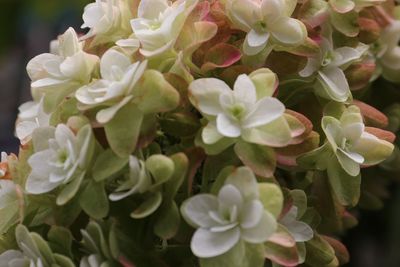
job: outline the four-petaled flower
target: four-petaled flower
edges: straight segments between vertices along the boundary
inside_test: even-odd
[[[304,24],[299,20],[290,17],[296,7],[297,1],[273,0],[227,0],[227,8],[228,14],[235,25],[248,33],[243,45],[243,50],[246,55],[254,55],[260,53],[267,45],[272,38],[278,45],[295,46],[302,44],[306,39],[307,35],[307,31]]]
[[[327,38],[323,38],[320,47],[320,53],[315,57],[309,57],[307,64],[304,69],[299,72],[299,75],[303,77],[308,77],[316,73],[315,93],[328,99],[331,99],[338,102],[345,102],[351,100],[352,96],[347,79],[343,71],[345,69],[354,61],[359,59],[368,48],[368,46],[360,43],[358,47],[354,48],[345,46],[334,49],[331,37],[329,33]]]
[[[147,66],[147,61],[132,63],[129,57],[114,49],[110,49],[101,57],[100,70],[102,79],[96,80],[89,84],[80,88],[76,93],[76,99],[80,102],[82,109],[88,109],[99,106],[106,106],[98,112],[96,118],[99,123],[108,123],[120,109],[130,101],[133,99],[133,91],[137,83],[142,76]]]
[[[256,244],[262,243],[268,240],[277,229],[276,219],[269,211],[265,210],[263,205],[259,198],[259,191],[257,181],[254,175],[250,169],[246,167],[240,167],[233,172],[226,180],[219,192],[217,196],[210,194],[199,194],[192,197],[184,202],[181,207],[181,212],[184,218],[189,224],[197,229],[192,238],[191,243],[192,252],[197,256],[203,258],[215,257],[228,251],[241,240],[249,243]]]
[[[39,128],[34,132],[33,141],[35,152],[27,161],[32,169],[26,183],[26,192],[33,194],[41,194],[49,192],[58,187],[64,185],[65,194],[62,191],[57,199],[57,204],[62,205],[71,199],[78,190],[81,183],[85,176],[87,167],[91,161],[94,150],[94,139],[90,125],[86,125],[81,128],[76,135],[69,127],[63,124],[59,124],[56,128],[52,127],[45,127]]]
[[[215,143],[224,137],[234,138],[241,137],[246,141],[250,142],[254,142],[253,136],[261,134],[254,134],[253,130],[261,126],[265,126],[283,116],[285,109],[284,105],[277,99],[272,96],[276,87],[276,83],[275,75],[270,71],[266,69],[261,69],[249,75],[244,74],[240,75],[235,82],[233,91],[225,82],[218,79],[212,78],[206,78],[195,80],[189,85],[190,99],[193,105],[207,118],[209,122],[202,132],[202,138],[205,144],[211,144]],[[268,77],[260,87],[256,85],[252,79],[258,75]]]
[[[172,2],[165,0],[142,0],[139,5],[137,18],[131,20],[131,26],[135,35],[139,40],[142,46],[140,53],[147,57],[151,57],[162,54],[173,47],[187,17],[197,4],[198,0],[180,0]]]

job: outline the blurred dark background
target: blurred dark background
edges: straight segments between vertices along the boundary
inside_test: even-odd
[[[81,17],[84,6],[92,1],[84,0],[0,0],[0,151],[17,152],[18,148],[18,142],[13,136],[14,125],[20,103],[30,100],[29,81],[25,69],[27,63],[33,56],[49,51],[49,42],[65,31],[70,25],[79,30],[82,23]],[[391,195],[385,202],[385,207],[379,211],[363,211],[359,212],[360,223],[357,227],[349,231],[343,240],[351,253],[351,262],[346,266],[363,267],[400,267],[400,192],[396,184],[389,187]]]

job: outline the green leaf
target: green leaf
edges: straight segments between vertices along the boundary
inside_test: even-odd
[[[306,250],[307,252],[306,259],[305,263],[311,266],[313,266],[318,267],[330,264],[335,258],[335,253],[333,249],[329,244],[329,243],[319,236],[320,235],[315,234],[313,238],[305,243],[306,245]]]
[[[107,149],[99,155],[93,167],[93,179],[98,182],[99,182],[106,179],[111,177],[122,169],[128,164],[129,158],[130,157],[124,157],[122,158],[117,156],[111,149]]]
[[[334,193],[338,200],[341,204],[346,206],[348,205],[355,206],[358,202],[360,195],[361,175],[354,176],[350,176],[341,166],[338,161],[333,157],[328,166],[327,173],[331,187]]]
[[[158,209],[162,202],[162,196],[161,192],[155,192],[157,193],[153,193],[147,197],[147,199],[136,208],[130,215],[132,218],[137,219],[141,219],[146,217],[153,213],[154,211]]]
[[[351,11],[343,14],[332,11],[330,13],[331,22],[334,27],[340,32],[349,37],[354,37],[358,35],[359,31],[358,17],[358,13],[353,10]]]
[[[173,200],[178,191],[185,179],[188,171],[189,164],[189,160],[185,154],[183,153],[178,153],[171,156],[170,157],[170,158],[173,162],[175,167],[172,176],[164,185],[164,194],[163,198],[165,202],[169,202]]]
[[[211,258],[200,258],[199,261],[201,267],[221,267],[225,266],[234,267],[263,267],[265,262],[264,255],[264,244],[250,244],[243,241],[239,241],[232,249],[225,253],[219,256]]]
[[[53,252],[65,255],[72,258],[73,257],[71,247],[72,247],[73,237],[70,231],[66,228],[58,226],[52,226],[48,233],[48,241],[51,248]]]
[[[249,143],[242,141],[238,141],[234,147],[235,152],[242,162],[247,166],[252,169],[253,172],[258,175],[264,177],[272,177],[276,166],[275,153],[273,149],[268,147]]]
[[[174,172],[174,167],[175,169],[174,163],[169,157],[159,154],[155,155],[153,155],[146,159],[145,164],[146,168],[152,176],[154,186],[157,186],[165,182],[169,179],[170,179],[172,175]]]
[[[164,77],[161,73],[155,70],[146,70],[142,77],[143,78],[139,81],[134,93],[135,97],[138,101],[136,103],[138,108],[145,114],[157,113],[169,111],[174,109],[178,106],[180,99],[179,93],[175,89],[172,85],[167,82]]]
[[[160,209],[162,211],[158,214],[158,218],[154,226],[154,233],[158,236],[163,239],[170,239],[175,236],[178,230],[180,223],[181,218],[180,217],[179,209],[174,201],[173,201],[168,204],[164,205],[162,205]]]
[[[78,191],[83,180],[85,176],[85,172],[83,172],[74,177],[73,179],[70,183],[65,186],[59,194],[56,200],[57,205],[61,206],[64,205],[74,197]]]
[[[236,168],[237,167],[232,166],[228,166],[224,168],[223,168],[215,180],[215,182],[213,183],[211,188],[210,191],[211,194],[218,195],[218,193],[223,186],[228,176],[231,175]]]
[[[77,107],[77,102],[78,102],[76,98],[69,98],[62,101],[62,102],[51,115],[50,120],[50,125],[56,126],[57,125],[61,123],[66,123],[70,117],[77,115],[80,115],[80,112]]]
[[[107,123],[104,127],[107,139],[111,148],[116,154],[122,158],[128,157],[136,148],[137,141],[139,136],[141,126],[143,118],[143,113],[133,103],[129,103],[120,109],[110,122]]]
[[[295,190],[291,190],[290,193],[292,197],[293,201],[293,203],[298,209],[298,211],[297,218],[301,218],[305,212],[307,208],[307,197],[304,191],[299,189],[293,189]]]
[[[106,191],[105,190],[104,183],[100,182],[90,181],[85,188],[80,196],[80,204],[83,210],[91,217],[95,219],[100,219],[106,217],[109,211],[109,203]]]
[[[55,261],[52,250],[51,249],[45,240],[38,234],[34,232],[33,231],[30,235],[32,239],[35,243],[40,252],[40,253],[42,260],[45,260],[50,266]]]
[[[275,184],[271,183],[259,183],[258,186],[259,188],[260,200],[263,204],[265,209],[269,211],[276,218],[278,218],[281,213],[283,206],[283,194],[279,186]]]
[[[55,262],[59,265],[57,266],[64,267],[75,267],[75,265],[72,261],[72,260],[62,255],[58,254],[54,254]]]

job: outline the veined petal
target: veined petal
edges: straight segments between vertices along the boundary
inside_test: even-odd
[[[320,66],[319,60],[316,58],[309,57],[307,60],[307,63],[305,67],[299,73],[300,76],[303,77],[308,77],[315,73],[318,69]]]
[[[329,0],[329,3],[336,12],[341,13],[346,13],[354,9],[355,5],[355,4],[353,1],[349,0]]]
[[[247,116],[243,119],[242,123],[242,127],[246,128],[250,128],[259,126],[264,125],[273,121],[283,115],[285,110],[285,106],[277,99],[272,97],[265,97],[257,102]]]
[[[211,227],[217,223],[209,216],[209,212],[218,210],[218,200],[216,196],[209,194],[200,194],[192,197],[187,200],[182,204],[181,208],[181,212],[186,221],[192,226],[196,228],[200,227],[204,227],[206,228]]]
[[[191,243],[191,249],[194,255],[201,258],[205,258],[214,257],[222,254],[230,250],[239,241],[240,237],[240,231],[238,227],[234,228],[224,232],[212,232],[206,229],[201,228],[197,229],[192,238]]]
[[[131,64],[131,63],[128,57],[114,49],[110,49],[101,57],[100,68],[102,78],[108,80],[113,81],[117,80],[116,77],[115,72],[112,68],[117,68],[123,72],[125,72]]]
[[[218,198],[220,205],[224,208],[230,208],[236,205],[239,209],[241,207],[243,202],[243,198],[239,190],[234,185],[230,184],[225,184],[221,189],[218,194]]]
[[[366,132],[364,132],[358,140],[354,144],[351,148],[353,151],[363,156],[365,160],[364,160],[363,164],[368,165],[374,165],[380,163],[391,155],[394,147],[392,144],[384,140],[382,140],[371,134]]]
[[[268,240],[275,232],[277,228],[277,223],[275,218],[272,214],[265,210],[264,210],[262,214],[262,217],[258,224],[254,227],[250,228],[241,228],[241,238],[247,242],[256,244],[258,243],[262,243]]]
[[[334,151],[336,151],[337,148],[339,144],[341,144],[344,137],[343,135],[341,126],[339,120],[333,117],[329,116],[324,116],[322,119],[322,128],[328,140]]]
[[[259,194],[257,181],[255,176],[251,169],[247,167],[239,167],[230,175],[229,175],[225,181],[225,184],[229,184],[235,186],[241,193],[241,194],[245,201],[253,200],[254,199],[258,199]]]
[[[354,159],[358,161],[364,161],[364,160],[363,156],[359,157],[359,154],[349,154],[342,150],[343,149],[339,149],[336,151],[336,155],[340,164],[345,171],[350,175],[352,176],[356,176],[359,174],[360,170],[360,163],[356,162]]]
[[[347,100],[350,94],[351,95],[348,83],[343,71],[337,67],[327,67],[318,72],[318,79],[321,83],[329,96],[334,100],[339,102],[343,102]]]
[[[228,1],[229,5],[227,9],[232,20],[236,23],[244,30],[249,31],[252,27],[257,21],[262,19],[261,15],[260,8],[255,1],[249,0],[233,0],[232,2]]]
[[[219,133],[227,137],[230,137],[235,138],[240,136],[241,134],[241,129],[239,123],[239,122],[234,119],[230,118],[230,117],[223,113],[222,113],[217,116],[217,121],[216,119],[217,124],[217,128]]]
[[[243,206],[242,211],[239,218],[240,222],[240,226],[245,229],[251,228],[256,226],[260,221],[262,219],[264,207],[262,203],[258,200],[253,200],[249,202],[248,202]]]
[[[240,74],[236,80],[234,85],[233,94],[237,102],[245,102],[246,105],[251,105],[256,103],[257,99],[257,94],[255,86],[251,79],[245,74]]]
[[[202,133],[202,139],[205,144],[213,144],[217,142],[223,138],[224,136],[219,133],[215,124],[209,123],[203,128]]]
[[[269,33],[267,32],[258,32],[252,29],[248,34],[246,37],[247,42],[250,47],[256,47],[265,46],[269,38]]]
[[[285,1],[283,0],[262,0],[261,5],[261,11],[263,16],[263,20],[267,22],[270,25],[277,22],[277,20],[283,17],[284,17],[285,5]]]
[[[350,47],[341,47],[334,50],[334,52],[335,56],[333,61],[332,64],[336,66],[341,66],[349,63],[360,58],[362,54],[360,51],[354,48]]]
[[[138,8],[138,17],[141,18],[154,19],[158,19],[160,14],[161,13],[162,13],[169,7],[168,2],[167,0],[142,0],[139,5]]]
[[[307,32],[303,23],[297,19],[282,17],[272,25],[270,25],[270,32],[275,39],[279,42],[283,44],[290,45],[296,45],[300,44],[304,42],[307,36]]]
[[[224,82],[218,79],[212,78],[204,78],[202,79],[198,79],[192,82],[189,87],[190,94],[189,97],[192,104],[196,107],[202,112],[208,115],[213,115],[215,116],[223,112],[223,111],[219,102],[219,98],[221,94],[231,94],[232,92],[228,85]]]

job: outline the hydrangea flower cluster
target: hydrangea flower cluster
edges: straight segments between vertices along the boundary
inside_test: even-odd
[[[400,153],[395,138],[400,129],[400,108],[396,83],[400,83],[400,8],[393,0],[174,0],[97,0],[84,8],[82,34],[70,28],[51,43],[50,52],[33,58],[27,65],[33,100],[20,106],[15,133],[21,144],[19,155],[2,153],[0,167],[0,266],[74,267],[120,266],[125,267],[171,266],[232,267],[294,266],[339,266],[349,262],[349,253],[337,237],[357,223],[357,208],[377,208],[382,206],[382,192],[386,183],[380,176],[395,178],[399,171]]]

